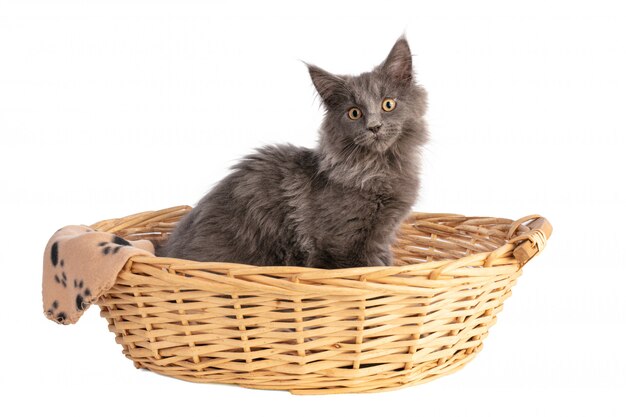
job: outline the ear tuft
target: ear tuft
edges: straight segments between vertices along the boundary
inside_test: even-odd
[[[407,41],[404,35],[397,40],[389,54],[381,66],[383,72],[395,81],[401,84],[409,83],[413,80],[412,57],[410,49]]]
[[[332,106],[346,89],[344,81],[339,77],[332,74],[316,66],[307,63],[308,70],[313,83],[324,104],[328,106]]]

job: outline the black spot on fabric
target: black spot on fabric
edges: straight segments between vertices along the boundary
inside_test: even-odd
[[[63,285],[63,287],[67,287],[67,277],[65,273],[66,272],[62,272],[62,278],[59,278],[58,274],[57,276],[56,274],[54,278],[56,282]]]
[[[52,317],[59,323],[61,323],[66,320],[67,317],[65,312],[60,312],[55,315],[55,310],[59,307],[59,303],[56,299],[52,304],[50,309],[48,309],[46,313],[51,319]]]
[[[76,297],[76,307],[78,311],[82,311],[84,308],[83,302],[84,300],[82,295],[80,294],[79,293]]]
[[[104,255],[113,254],[117,254],[122,247],[132,245],[128,241],[118,236],[113,235],[112,242],[99,242],[99,246],[103,247],[102,251]]]
[[[55,268],[58,262],[58,242],[56,242],[52,245],[51,250],[51,261],[54,267],[55,265]]]
[[[90,297],[91,293],[89,289],[85,287],[84,291],[81,291],[84,285],[84,280],[79,280],[76,287],[80,290],[76,296],[75,301],[77,311],[83,311],[88,307],[90,303],[85,300],[86,297]]]
[[[114,236],[112,244],[113,243],[118,245],[129,246],[130,246],[130,242],[118,236]]]
[[[52,303],[51,307],[47,310],[46,314],[50,316],[54,316],[54,313],[55,311],[58,307],[58,303],[56,300]]]

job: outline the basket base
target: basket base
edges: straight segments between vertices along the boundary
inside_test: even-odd
[[[462,350],[441,363],[437,361],[432,361],[407,370],[393,370],[385,372],[377,373],[359,378],[348,378],[334,377],[324,374],[292,375],[266,371],[252,372],[247,372],[239,378],[233,378],[232,371],[222,375],[218,370],[202,372],[188,370],[184,371],[174,371],[170,368],[155,367],[152,363],[144,363],[133,361],[136,368],[149,370],[158,374],[194,383],[205,383],[234,384],[247,388],[269,390],[285,390],[297,395],[318,395],[348,393],[364,393],[392,391],[401,388],[425,383],[460,370],[482,350],[482,343],[475,348]]]

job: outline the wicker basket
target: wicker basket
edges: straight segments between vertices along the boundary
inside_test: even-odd
[[[287,390],[300,394],[314,394],[381,391],[425,382],[460,369],[480,351],[482,343],[526,262],[542,249],[553,230],[547,220],[538,216],[529,216],[516,221],[498,218],[466,217],[460,215],[413,213],[402,226],[394,247],[396,266],[327,270],[298,267],[263,267],[224,263],[202,263],[178,259],[138,256],[131,258],[120,273],[114,287],[97,301],[125,355],[138,367],[189,381],[237,384],[254,388]],[[131,239],[165,240],[177,221],[191,209],[185,206],[99,222],[92,227]]]

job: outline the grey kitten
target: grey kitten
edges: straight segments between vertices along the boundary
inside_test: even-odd
[[[180,221],[163,248],[158,251],[158,255],[201,261],[218,261],[260,265],[286,265],[331,268],[384,265],[392,264],[390,245],[401,222],[407,215],[416,199],[419,185],[419,150],[427,139],[426,125],[422,118],[426,109],[426,91],[414,81],[411,53],[406,39],[402,37],[395,44],[385,61],[371,71],[357,76],[334,75],[310,64],[308,69],[314,85],[320,95],[326,111],[320,131],[319,145],[314,149],[285,145],[266,146],[247,156],[232,168],[232,172],[220,182]]]

